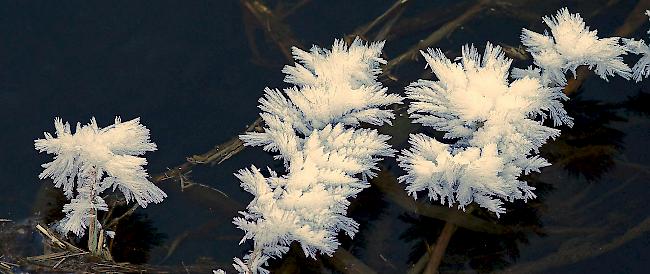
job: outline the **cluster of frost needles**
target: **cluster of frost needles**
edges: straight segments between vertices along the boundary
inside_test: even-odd
[[[53,161],[42,165],[44,169],[39,178],[52,178],[56,187],[62,188],[70,203],[64,205],[63,211],[67,215],[57,225],[58,230],[64,233],[71,232],[79,236],[83,235],[87,227],[91,225],[100,226],[96,216],[98,210],[106,211],[109,207],[99,194],[110,188],[120,190],[128,202],[134,200],[143,207],[152,202],[159,203],[166,197],[165,193],[147,179],[147,174],[143,166],[147,164],[146,158],[138,157],[148,151],[156,151],[156,145],[149,140],[149,130],[139,123],[138,118],[123,123],[117,116],[114,124],[104,128],[99,128],[94,118],[86,125],[77,124],[75,132],[72,133],[70,125],[57,117],[54,121],[56,132],[56,137],[49,133],[45,132],[45,138],[35,140],[35,148],[40,152],[44,152],[55,155]]]
[[[428,198],[450,206],[456,204],[463,209],[473,201],[498,215],[504,213],[503,200],[529,199],[535,197],[534,188],[518,177],[549,165],[547,161],[537,155],[539,149],[548,139],[558,137],[561,131],[542,124],[550,116],[556,126],[563,125],[572,126],[573,122],[564,109],[561,101],[569,99],[562,93],[562,88],[566,85],[565,72],[575,72],[578,66],[586,65],[604,79],[617,73],[626,79],[632,76],[631,69],[621,60],[627,48],[619,43],[620,37],[598,38],[595,30],[590,31],[578,14],[570,14],[566,8],[561,10],[553,17],[544,17],[543,20],[551,30],[551,34],[541,34],[524,29],[521,40],[533,57],[535,66],[525,70],[513,69],[513,81],[509,81],[511,59],[506,58],[500,47],[487,43],[483,56],[472,46],[464,46],[458,62],[453,62],[445,57],[441,50],[429,50],[422,54],[438,80],[418,80],[406,88],[408,98],[413,100],[409,108],[409,112],[414,121],[443,132],[450,143],[444,143],[423,134],[412,135],[410,139],[411,148],[404,151],[398,160],[407,173],[399,178],[411,195],[417,197],[417,191],[428,190]],[[647,62],[642,64],[645,69],[643,73],[647,74]]]
[[[389,124],[394,115],[391,111],[380,108],[402,102],[401,96],[391,94],[375,79],[381,71],[378,65],[386,63],[380,56],[383,42],[365,44],[357,38],[349,47],[341,40],[336,40],[331,50],[322,49],[315,46],[308,52],[293,47],[293,55],[297,61],[294,66],[284,66],[285,82],[296,85],[281,92],[266,88],[264,97],[260,99],[261,116],[266,124],[263,133],[250,133],[240,136],[247,146],[263,146],[266,151],[279,153],[275,158],[284,160],[286,171],[282,176],[269,168],[270,177],[265,177],[257,167],[240,170],[236,175],[241,181],[242,188],[254,195],[254,199],[234,222],[246,234],[242,240],[253,239],[255,248],[241,260],[236,257],[234,267],[242,273],[267,273],[263,266],[269,258],[282,256],[294,241],[300,244],[306,256],[315,257],[317,252],[332,255],[339,245],[337,235],[341,230],[351,237],[358,231],[358,223],[346,216],[349,199],[369,186],[367,179],[373,177],[381,157],[393,156],[394,152],[386,142],[390,136],[381,135],[374,129],[357,128],[362,123],[376,125]]]

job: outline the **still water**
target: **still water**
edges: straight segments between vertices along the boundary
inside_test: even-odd
[[[7,236],[14,225],[52,222],[60,217],[61,195],[48,181],[39,182],[40,165],[51,158],[33,150],[33,140],[52,130],[54,116],[74,123],[96,117],[100,125],[109,125],[117,114],[125,120],[137,117],[149,128],[159,151],[147,154],[149,174],[159,174],[185,162],[186,157],[205,152],[239,134],[258,117],[257,101],[265,87],[286,87],[280,69],[291,61],[286,58],[286,45],[293,40],[305,49],[314,43],[328,48],[335,38],[342,38],[378,17],[393,5],[394,1],[273,1],[263,2],[277,21],[261,24],[247,5],[256,1],[102,1],[4,1],[0,6],[0,145],[0,218],[11,220],[0,227]],[[565,107],[576,120],[574,129],[563,128],[562,137],[543,146],[542,153],[554,165],[525,178],[538,188],[536,201],[506,204],[508,212],[500,218],[477,209],[470,214],[440,207],[455,216],[466,216],[471,224],[454,232],[439,270],[443,273],[469,272],[558,273],[644,273],[650,265],[650,215],[646,209],[650,168],[650,131],[648,81],[636,83],[615,78],[607,82],[590,76]],[[231,270],[232,258],[243,256],[251,241],[238,245],[243,233],[231,224],[232,219],[252,198],[240,189],[234,171],[252,165],[281,169],[281,164],[259,148],[248,148],[217,165],[198,165],[180,179],[165,180],[158,185],[170,196],[163,203],[138,210],[122,222],[111,246],[114,260],[142,264],[172,266],[196,265]],[[446,220],[428,216],[397,187],[395,177],[404,174],[393,160],[385,160],[383,173],[350,206],[349,215],[361,223],[360,231],[353,240],[341,235],[342,250],[365,272],[407,273],[435,242]],[[541,33],[545,28],[540,18],[566,6],[573,12],[581,13],[588,25],[599,30],[600,37],[613,35],[638,5],[648,1],[505,1],[493,1],[434,44],[451,57],[458,56],[462,44],[473,43],[481,48],[488,41],[517,48],[522,27]],[[473,1],[412,1],[366,35],[387,38],[384,58],[390,60],[477,4]],[[321,258],[307,260],[296,245],[282,260],[273,260],[270,269],[279,273],[347,272],[352,266],[349,260]],[[43,254],[39,234],[29,232],[0,243],[1,260]],[[392,92],[402,93],[401,88],[423,75],[423,59],[406,61],[393,70],[394,80],[383,79]],[[431,132],[400,117],[393,127],[380,130],[395,137],[390,142],[398,149],[406,148],[408,133]],[[646,38],[647,23],[633,30],[629,37]],[[379,29],[392,18],[398,18],[386,34]],[[532,60],[515,60],[514,67],[527,67]],[[430,205],[427,200],[419,199],[419,205]],[[625,58],[628,64],[635,62],[635,57]]]

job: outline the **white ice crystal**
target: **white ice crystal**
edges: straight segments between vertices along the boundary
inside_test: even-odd
[[[139,123],[139,117],[123,123],[117,116],[114,124],[104,128],[99,128],[94,118],[86,125],[77,124],[75,132],[71,131],[70,125],[59,118],[55,118],[56,137],[49,133],[45,132],[45,139],[35,139],[35,148],[40,152],[44,152],[55,155],[53,161],[42,165],[45,170],[39,175],[39,179],[52,178],[56,187],[61,187],[71,202],[65,205],[63,211],[67,216],[59,223],[58,228],[64,233],[70,231],[81,237],[92,216],[91,212],[99,210],[107,211],[107,205],[100,195],[105,190],[111,188],[120,190],[128,202],[134,200],[143,207],[152,202],[157,203],[161,202],[166,196],[164,192],[148,180],[146,171],[143,166],[147,164],[146,158],[138,157],[148,151],[156,151],[156,145],[149,140],[149,130]]]
[[[422,53],[439,81],[418,80],[407,88],[408,98],[414,101],[408,110],[415,122],[445,132],[444,138],[451,140],[452,144],[445,144],[425,135],[412,135],[410,141],[412,147],[404,151],[398,160],[408,174],[400,177],[400,181],[406,183],[408,192],[415,197],[418,191],[428,190],[429,198],[451,206],[457,203],[461,209],[473,201],[497,214],[504,213],[503,200],[534,198],[534,188],[519,180],[519,176],[549,165],[547,161],[537,156],[538,150],[548,139],[559,137],[560,131],[543,125],[544,120],[550,117],[556,126],[563,125],[572,126],[573,122],[563,108],[561,101],[568,99],[560,90],[568,83],[564,74],[570,71],[575,75],[577,67],[584,65],[606,80],[608,76],[619,75],[626,79],[632,77],[631,69],[621,59],[632,43],[627,46],[619,44],[620,37],[598,38],[596,30],[589,30],[579,14],[572,14],[565,8],[558,11],[554,17],[544,17],[543,20],[551,30],[551,34],[540,34],[523,28],[522,42],[533,57],[536,67],[512,70],[513,82],[508,81],[511,60],[506,58],[500,47],[488,43],[482,58],[473,46],[464,46],[459,62],[453,62],[446,58],[440,50]],[[643,61],[635,67],[635,79],[648,73],[648,61]],[[640,51],[645,50],[641,41],[635,44]]]
[[[235,268],[242,273],[268,273],[262,267],[270,257],[281,257],[294,241],[299,243],[307,256],[314,257],[318,252],[331,255],[340,245],[336,237],[341,230],[351,237],[358,231],[358,223],[345,215],[349,204],[348,198],[353,197],[363,189],[369,186],[366,179],[374,176],[378,161],[385,156],[391,156],[394,152],[386,142],[389,138],[372,129],[357,129],[361,122],[380,126],[394,117],[392,111],[379,108],[402,102],[402,98],[387,92],[376,79],[380,71],[379,65],[386,62],[380,56],[384,42],[365,44],[358,38],[349,47],[341,40],[335,40],[332,50],[327,50],[314,46],[309,53],[293,47],[293,54],[299,63],[284,68],[285,82],[297,85],[282,91],[267,89],[260,103],[261,115],[266,125],[263,133],[250,133],[240,136],[247,146],[263,146],[265,150],[279,153],[277,158],[283,159],[287,171],[283,176],[269,169],[270,176],[266,177],[255,167],[241,170],[235,175],[240,179],[242,188],[254,195],[254,199],[234,222],[238,227],[246,232],[242,242],[248,239],[254,239],[254,250],[242,259],[235,258]]]
[[[632,78],[637,82],[650,75],[650,48],[643,40],[629,39],[624,38],[623,40],[629,51],[633,53],[642,55],[640,59],[634,66],[632,69],[633,73]],[[650,11],[646,10],[646,15],[650,16]],[[647,31],[650,33],[650,30]]]
[[[561,134],[559,130],[543,126],[542,121],[549,116],[558,125],[563,124],[572,125],[572,120],[564,110],[560,101],[567,99],[559,88],[545,86],[538,77],[525,76],[512,82],[508,80],[511,59],[506,58],[500,47],[488,43],[482,58],[474,46],[463,46],[460,62],[453,62],[445,57],[441,51],[429,49],[427,53],[421,52],[439,81],[419,80],[406,88],[408,98],[414,101],[408,110],[414,121],[446,133],[444,137],[453,141],[452,145],[444,144],[423,134],[412,135],[410,141],[412,147],[404,151],[398,160],[407,173],[398,179],[407,185],[406,190],[415,197],[418,191],[428,190],[429,198],[451,206],[457,203],[461,209],[473,201],[497,214],[505,213],[501,200],[509,200],[534,198],[533,187],[518,179],[521,173],[528,173],[550,164],[534,154],[548,138],[554,138]]]
[[[543,21],[547,24],[551,31],[551,36],[546,31],[543,35],[526,29],[522,31],[521,40],[533,57],[535,64],[542,70],[525,70],[513,69],[513,77],[517,78],[527,75],[536,74],[540,75],[543,83],[558,86],[566,85],[565,73],[570,71],[575,75],[578,66],[585,65],[594,70],[597,75],[606,80],[608,76],[619,75],[628,80],[631,76],[631,70],[623,61],[622,55],[626,54],[627,47],[619,44],[620,37],[598,38],[597,31],[589,29],[579,14],[570,14],[567,8],[563,8],[553,17],[543,17]]]

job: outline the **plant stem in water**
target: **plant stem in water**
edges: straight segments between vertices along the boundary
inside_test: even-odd
[[[457,226],[450,222],[446,222],[438,238],[434,248],[429,258],[429,261],[423,273],[426,274],[434,274],[438,272],[438,268],[444,255],[446,249],[453,234],[456,230]]]

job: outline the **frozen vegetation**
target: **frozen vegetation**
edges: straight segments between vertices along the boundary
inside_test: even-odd
[[[67,216],[55,226],[63,233],[72,232],[79,236],[83,236],[88,226],[102,227],[96,218],[98,210],[105,211],[109,208],[100,195],[108,189],[121,190],[127,202],[136,201],[140,206],[145,207],[150,203],[159,203],[166,197],[165,193],[147,179],[147,173],[144,167],[147,163],[146,159],[140,156],[147,152],[156,150],[156,145],[150,141],[149,130],[139,123],[139,118],[122,123],[118,116],[114,124],[104,128],[99,128],[94,118],[86,125],[77,124],[74,134],[69,124],[64,122],[59,118],[54,119],[55,129],[55,136],[46,132],[45,138],[35,140],[35,148],[39,151],[54,155],[54,160],[42,165],[44,170],[38,177],[42,179],[51,178],[56,186],[63,189],[65,196],[71,201],[63,207],[63,211]]]
[[[261,146],[266,150],[277,154],[276,158],[284,161],[286,171],[277,172],[269,169],[269,176],[264,176],[257,167],[240,170],[236,175],[241,181],[242,188],[254,195],[254,199],[234,222],[245,234],[243,241],[252,238],[254,249],[242,259],[235,258],[235,268],[242,273],[268,273],[262,267],[269,258],[282,256],[294,241],[299,243],[306,256],[313,257],[319,252],[330,255],[340,246],[336,236],[341,230],[351,237],[358,231],[358,223],[346,216],[350,198],[369,186],[367,179],[374,176],[378,161],[383,157],[393,156],[394,152],[386,142],[390,136],[381,135],[374,129],[357,128],[361,122],[376,125],[389,124],[394,115],[384,107],[402,102],[401,96],[390,94],[376,79],[380,71],[379,65],[386,62],[380,56],[383,42],[366,44],[357,38],[349,47],[341,40],[336,40],[330,51],[315,46],[308,52],[293,47],[293,54],[297,62],[294,66],[287,66],[282,70],[286,74],[285,82],[296,85],[280,91],[267,88],[260,102],[261,115],[266,125],[263,133],[250,133],[240,136],[247,146]]]
[[[632,77],[632,70],[623,63],[622,55],[626,54],[627,46],[621,45],[619,37],[597,38],[597,31],[588,29],[579,14],[571,14],[566,8],[559,11],[554,17],[544,17],[543,20],[551,30],[551,34],[541,34],[525,29],[521,36],[522,42],[533,57],[535,66],[524,69],[510,69],[512,60],[506,57],[501,48],[488,42],[482,57],[473,45],[467,45],[462,48],[462,55],[454,62],[445,57],[441,50],[430,49],[422,54],[438,80],[419,80],[406,87],[407,98],[412,100],[408,111],[415,122],[444,132],[445,143],[423,134],[411,135],[411,148],[404,150],[398,160],[407,173],[398,179],[406,185],[406,189],[415,199],[419,191],[425,191],[431,200],[465,209],[467,205],[473,202],[499,215],[505,212],[503,201],[535,199],[534,188],[521,179],[520,175],[535,171],[550,164],[538,155],[539,149],[547,140],[560,135],[560,130],[545,125],[544,120],[550,117],[554,126],[573,126],[573,120],[563,108],[562,101],[568,99],[561,90],[568,83],[564,74],[571,72],[575,75],[577,67],[585,65],[606,81],[608,76],[619,75],[626,79]],[[634,76],[648,72],[637,72],[636,66]]]

